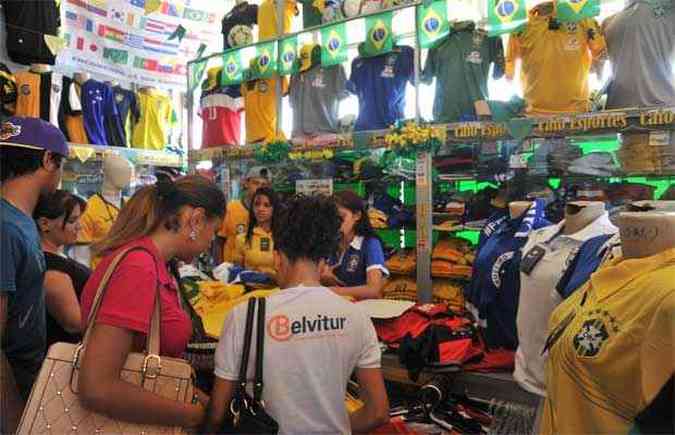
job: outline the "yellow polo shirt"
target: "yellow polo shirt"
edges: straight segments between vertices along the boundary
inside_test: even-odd
[[[526,110],[528,114],[537,115],[584,112],[589,111],[589,87],[588,78],[592,61],[604,55],[606,51],[606,43],[598,23],[593,19],[585,19],[577,23],[561,23],[558,30],[549,29],[549,17],[537,15],[536,10],[531,10],[526,30],[510,34],[506,60],[506,77],[513,79],[517,59],[522,59],[521,73],[520,77],[527,106]]]
[[[242,84],[241,89],[242,95],[244,99],[246,132],[246,142],[250,143],[262,141],[268,141],[274,139],[276,135],[277,112],[276,107],[276,79],[260,79],[246,82]],[[288,87],[288,80],[284,77],[282,80],[282,94],[286,94]]]
[[[159,150],[163,150],[168,143],[170,130],[177,124],[177,115],[173,108],[172,102],[170,97],[158,91],[146,90],[137,93],[137,97],[141,116],[133,131],[132,142],[132,147],[140,149]]]
[[[219,236],[226,239],[223,249],[223,261],[233,263],[236,255],[236,240],[238,235],[246,233],[248,227],[249,215],[249,211],[240,200],[229,201],[226,210],[226,215],[217,236]]]
[[[276,1],[272,0],[265,0],[259,5],[258,10],[257,21],[259,29],[258,40],[262,41],[263,40],[273,38],[277,36],[276,19]],[[286,0],[284,5],[283,18],[283,33],[290,33],[291,31],[292,17],[298,14],[297,4],[295,0]]]
[[[636,417],[656,396],[675,371],[675,248],[647,258],[637,259],[616,258],[590,277],[590,281],[560,305],[552,314],[549,325],[551,338],[562,331],[550,349],[546,371],[547,398],[542,423],[541,434],[628,433]]]
[[[118,207],[107,201],[100,194],[95,194],[88,200],[86,208],[80,219],[81,226],[81,230],[78,237],[78,243],[88,244],[97,242],[103,239],[109,232],[119,213]]]
[[[237,236],[234,263],[241,265],[247,269],[265,273],[274,277],[275,273],[273,254],[274,246],[272,234],[259,227],[255,227],[249,244],[246,240],[246,234],[241,234]]]

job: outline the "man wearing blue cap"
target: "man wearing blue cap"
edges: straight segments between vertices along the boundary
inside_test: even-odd
[[[1,393],[1,433],[13,432],[21,413],[22,404],[28,397],[45,355],[46,345],[45,295],[43,289],[45,263],[37,228],[32,215],[40,196],[54,191],[60,183],[64,158],[68,155],[68,147],[64,136],[59,129],[41,119],[12,117],[0,124],[0,336],[2,344],[0,359]]]

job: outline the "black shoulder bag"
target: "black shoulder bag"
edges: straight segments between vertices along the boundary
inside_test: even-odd
[[[226,432],[233,433],[258,434],[276,434],[279,428],[277,422],[267,414],[262,396],[264,387],[263,380],[263,364],[265,329],[265,314],[266,300],[262,298],[250,298],[248,302],[244,341],[238,384],[230,405],[230,411],[233,417],[232,424]],[[252,333],[256,302],[258,304],[255,373],[253,388],[253,398],[246,392],[247,380],[247,371],[252,338]]]

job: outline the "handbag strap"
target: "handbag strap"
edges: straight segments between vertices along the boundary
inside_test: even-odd
[[[249,298],[248,302],[246,322],[244,335],[244,339],[239,376],[239,393],[243,395],[247,384],[247,371],[250,351],[252,338],[252,332],[255,310],[257,299],[255,298]]]
[[[259,298],[258,305],[257,332],[256,355],[256,361],[254,385],[254,399],[256,403],[261,403],[264,385],[263,380],[263,367],[265,328],[266,302],[265,298]]]
[[[154,256],[148,249],[140,247],[132,247],[122,251],[112,260],[100,282],[90,310],[85,331],[81,345],[81,348],[85,348],[92,330],[110,280],[113,274],[123,259],[129,254],[136,251],[144,251],[151,255],[154,260]],[[158,287],[159,287],[159,279],[157,279],[156,290],[154,301],[153,313],[151,318],[150,329],[149,333],[146,338],[146,350],[151,355],[159,355],[160,347],[160,307]],[[155,260],[156,273],[158,278],[159,271],[157,263]]]

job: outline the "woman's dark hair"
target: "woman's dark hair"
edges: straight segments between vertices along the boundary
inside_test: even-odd
[[[146,186],[137,191],[128,202],[124,205],[106,238],[92,247],[95,255],[104,255],[136,239],[147,236],[163,225],[170,230],[178,230],[178,212],[182,207],[187,205],[204,209],[208,218],[222,218],[225,213],[226,202],[225,195],[216,184],[201,176],[193,175],[180,178],[173,182],[164,180],[152,185]]]
[[[33,218],[37,221],[41,218],[45,218],[51,220],[63,217],[64,219],[63,226],[64,228],[75,207],[79,205],[81,213],[84,213],[87,204],[85,200],[76,195],[64,190],[57,190],[52,193],[40,197],[33,214]]]
[[[272,220],[271,224],[274,225],[274,217],[278,210],[279,201],[277,196],[275,192],[271,188],[267,187],[264,187],[257,189],[252,198],[251,203],[251,209],[249,215],[249,220],[247,232],[246,237],[246,243],[250,246],[251,241],[254,229],[254,227],[258,225],[257,219],[255,216],[254,207],[255,201],[258,196],[266,196],[271,204],[273,211],[272,216]]]
[[[355,192],[348,190],[337,192],[334,196],[335,201],[337,205],[345,208],[354,213],[361,213],[361,216],[355,225],[354,231],[357,236],[361,236],[365,238],[373,237],[378,238],[370,223],[366,204]]]
[[[337,251],[340,235],[341,220],[338,214],[336,204],[330,198],[322,196],[307,197],[303,196],[294,196],[288,200],[277,214],[273,227],[273,234],[275,249],[283,253],[290,261],[294,262],[300,259],[308,259],[316,263],[323,259],[333,256]]]
[[[22,176],[34,173],[43,166],[44,155],[48,151],[8,146],[2,146],[0,149],[0,182],[2,182]],[[60,166],[63,160],[63,156],[52,153],[50,158],[56,165]]]

